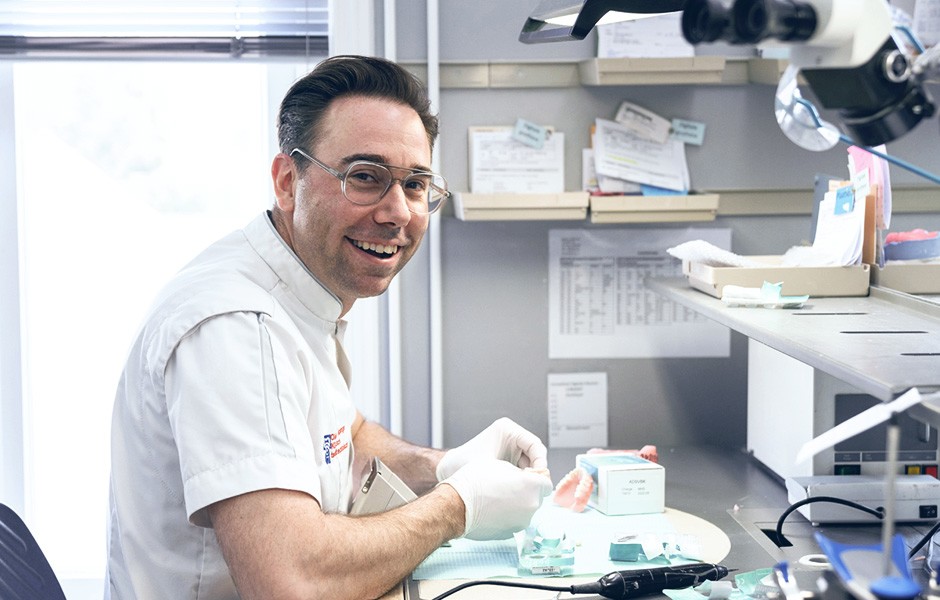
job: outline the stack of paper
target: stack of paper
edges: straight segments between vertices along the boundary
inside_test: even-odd
[[[813,246],[798,246],[791,248],[784,254],[783,261],[784,266],[796,266],[807,267],[860,265],[863,261],[863,249],[865,245],[866,215],[867,209],[873,208],[873,198],[869,196],[869,186],[857,187],[848,182],[840,184],[834,183],[832,188],[824,197],[819,206]]]
[[[690,188],[690,176],[683,142],[671,136],[671,122],[641,107],[626,102],[621,105],[615,120],[597,118],[593,138],[593,153],[586,154],[585,171],[590,176],[592,165],[597,188],[600,192],[610,194],[653,193],[652,187],[662,193],[686,193]]]
[[[626,21],[604,25],[597,27],[598,35],[598,58],[632,57],[637,58],[690,57],[695,55],[695,47],[684,39],[681,26],[681,11],[630,21]]]

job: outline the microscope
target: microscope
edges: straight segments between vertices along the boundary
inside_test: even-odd
[[[687,0],[682,15],[682,32],[687,41],[696,44],[718,41],[764,47],[782,46],[789,48],[790,61],[824,108],[835,110],[848,135],[859,146],[874,146],[899,138],[936,112],[935,105],[924,85],[933,66],[917,63],[899,42],[888,4],[885,0],[734,0],[730,3],[719,0]]]

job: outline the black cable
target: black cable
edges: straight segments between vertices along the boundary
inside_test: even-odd
[[[551,586],[532,583],[515,582],[496,580],[476,580],[463,583],[454,587],[435,597],[431,600],[441,600],[457,592],[470,587],[480,585],[491,585],[509,587],[524,588],[560,592],[567,592],[572,593],[572,586]]]
[[[787,508],[778,520],[775,532],[778,540],[783,540],[782,529],[783,523],[787,516],[800,507],[813,502],[826,501],[849,506],[870,514],[879,518],[883,518],[885,514],[879,509],[872,509],[863,505],[837,497],[819,496],[804,499],[793,504]],[[916,554],[940,529],[940,522],[936,522],[931,528],[921,539],[919,542],[912,547],[908,554],[908,559],[913,558]]]
[[[458,585],[433,599],[440,600],[468,587],[479,585],[496,585],[510,587],[534,589],[568,593],[572,595],[597,595],[614,600],[630,599],[660,594],[666,589],[680,589],[697,585],[706,580],[715,581],[728,575],[730,570],[723,565],[708,563],[694,563],[687,565],[671,566],[625,571],[613,571],[594,581],[566,586],[552,586],[529,583],[494,580],[477,580]]]
[[[800,507],[815,502],[830,502],[843,505],[854,508],[872,515],[880,519],[885,518],[882,509],[873,509],[858,503],[841,498],[828,496],[816,496],[801,500],[789,506],[782,514],[778,520],[775,532],[778,540],[785,539],[782,534],[782,527],[786,517]]]
[[[935,535],[940,528],[940,522],[937,522],[910,551],[908,555],[908,559],[913,558],[916,553]]]

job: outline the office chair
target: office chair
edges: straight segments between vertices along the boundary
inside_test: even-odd
[[[0,503],[0,598],[7,600],[65,600],[64,594],[56,576],[41,549],[26,525],[13,510]]]

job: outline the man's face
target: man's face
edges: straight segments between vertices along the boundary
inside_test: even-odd
[[[273,168],[279,206],[286,216],[286,240],[311,272],[342,301],[344,315],[356,299],[378,295],[385,291],[393,278],[415,253],[428,225],[429,216],[410,213],[400,184],[394,183],[379,203],[367,206],[355,205],[344,197],[340,180],[310,162],[304,172],[293,171],[293,198],[285,203],[282,197],[289,186],[278,185],[279,169],[292,169],[291,161],[280,154]],[[381,99],[354,96],[337,99],[329,107],[323,120],[323,133],[315,147],[304,149],[320,161],[342,173],[353,160],[369,160],[384,164],[429,171],[431,154],[426,132],[417,113],[408,106]],[[404,171],[392,169],[393,177],[404,177]]]

